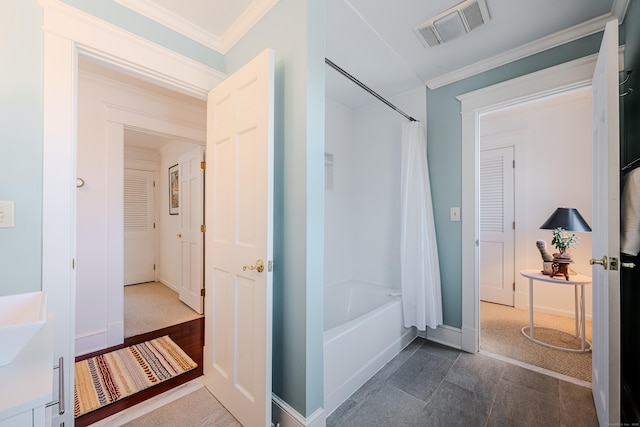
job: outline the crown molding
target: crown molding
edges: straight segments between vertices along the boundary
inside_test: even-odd
[[[626,15],[627,10],[631,0],[614,0],[612,8],[612,16],[615,17],[619,20],[619,24],[622,24]]]
[[[223,51],[223,45],[222,40],[218,37],[169,10],[159,5],[152,0],[113,0],[117,3],[164,26],[198,42],[218,52]]]
[[[114,0],[121,5],[189,38],[221,54],[226,54],[279,0],[254,0],[222,36],[217,36],[163,7],[152,0]]]
[[[260,20],[277,4],[279,0],[254,0],[251,4],[230,27],[223,35],[222,38],[223,49],[220,53],[225,54]]]
[[[609,13],[585,22],[585,23],[569,28],[514,49],[505,52],[488,59],[467,66],[425,82],[426,86],[431,89],[436,89],[472,76],[530,56],[576,40],[601,31],[604,29],[606,23],[616,17]]]
[[[226,78],[226,74],[127,31],[71,6],[59,0],[37,0],[44,12],[42,30],[75,41],[78,50],[82,55],[108,67],[115,68],[124,73],[139,78],[202,100],[206,99],[208,91],[217,85]]]

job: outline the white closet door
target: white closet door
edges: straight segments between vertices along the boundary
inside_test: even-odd
[[[153,172],[129,169],[125,169],[124,174],[124,284],[127,285],[155,281],[155,255],[154,194],[154,179]]]
[[[198,146],[180,156],[179,161],[180,215],[180,282],[179,299],[200,314],[204,313],[203,308],[204,300],[202,292],[203,286],[203,250],[204,236],[201,227],[204,223],[203,212],[204,195],[203,190],[203,175],[204,171],[201,167],[201,163],[204,159],[204,147]]]
[[[514,306],[514,239],[515,235],[514,226],[514,173],[513,164],[514,158],[513,147],[483,150],[480,157],[480,300],[511,306]]]

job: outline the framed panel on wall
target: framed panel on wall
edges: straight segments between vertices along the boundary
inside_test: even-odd
[[[169,215],[179,215],[179,169],[178,164],[172,166],[168,169],[169,177]]]

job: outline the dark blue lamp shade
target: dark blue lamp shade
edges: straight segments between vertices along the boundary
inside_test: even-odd
[[[590,232],[592,231],[590,227],[578,211],[577,209],[571,208],[559,207],[554,212],[544,223],[539,229],[547,229],[552,230],[560,227],[568,231],[581,232]]]

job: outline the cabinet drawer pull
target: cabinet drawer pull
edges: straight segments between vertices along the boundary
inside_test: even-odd
[[[60,356],[58,365],[53,367],[53,369],[59,369],[59,389],[58,400],[53,401],[46,404],[46,407],[50,407],[55,405],[59,405],[59,409],[58,414],[62,416],[65,412],[65,404],[64,381],[64,358]]]

